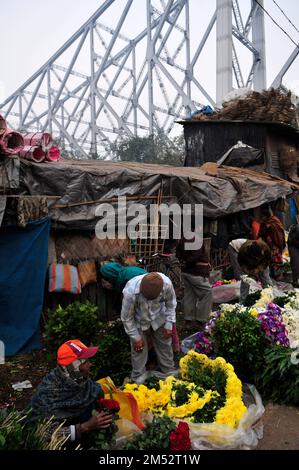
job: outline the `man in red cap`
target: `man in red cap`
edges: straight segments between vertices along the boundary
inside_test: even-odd
[[[123,291],[123,299],[121,317],[126,332],[130,338],[131,343],[132,379],[135,383],[143,383],[148,376],[146,369],[146,365],[148,357],[148,339],[152,341],[162,375],[166,376],[175,373],[174,366],[172,343],[172,330],[176,320],[176,296],[170,279],[162,273],[153,273],[137,276],[130,280],[126,285]]]
[[[35,422],[42,418],[49,418],[53,415],[57,422],[65,421],[67,425],[63,427],[61,431],[71,442],[81,438],[83,434],[101,428],[106,428],[110,426],[112,422],[111,415],[103,411],[97,414],[92,416],[96,400],[105,396],[100,385],[89,378],[90,369],[92,365],[88,359],[92,358],[98,351],[98,347],[87,347],[79,339],[73,339],[66,342],[60,346],[57,352],[57,366],[41,382],[32,398],[30,407],[31,409],[29,423]]]

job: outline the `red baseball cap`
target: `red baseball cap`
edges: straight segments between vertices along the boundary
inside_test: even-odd
[[[65,366],[70,364],[74,361],[78,359],[87,359],[93,357],[97,352],[99,348],[97,347],[88,347],[83,344],[79,339],[73,339],[75,340],[70,340],[66,342],[60,346],[57,352],[57,363],[62,366]]]

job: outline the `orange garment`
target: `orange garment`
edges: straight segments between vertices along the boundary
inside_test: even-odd
[[[261,222],[257,221],[258,220],[253,220],[252,225],[252,238],[253,240],[257,240],[259,237],[259,233],[261,225]]]
[[[139,429],[143,430],[145,426],[144,425],[141,419],[137,402],[134,397],[131,393],[122,391],[116,387],[114,383],[110,377],[106,377],[97,381],[101,386],[105,395],[105,398],[111,398],[115,400],[119,403],[120,409],[119,414],[120,418],[126,419],[134,423]]]

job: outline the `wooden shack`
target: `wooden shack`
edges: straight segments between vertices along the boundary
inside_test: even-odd
[[[216,120],[212,121],[206,120],[186,120],[179,123],[183,125],[186,150],[185,166],[190,166],[197,167],[207,162],[215,162],[221,158],[228,150],[240,141],[252,147],[262,150],[264,153],[264,162],[259,169],[274,175],[282,177],[289,176],[283,164],[281,156],[286,152],[293,149],[297,153],[299,146],[299,130],[292,126],[287,124],[272,122],[238,121],[232,121]]]

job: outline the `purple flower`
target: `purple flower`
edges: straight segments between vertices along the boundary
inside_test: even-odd
[[[213,345],[212,341],[208,338],[204,332],[199,332],[198,334],[197,332],[195,343],[195,350],[200,353],[202,353],[208,355],[212,353],[213,349]]]
[[[282,321],[281,309],[275,304],[271,303],[267,305],[267,311],[261,312],[258,316],[258,318],[261,322],[261,326],[262,330],[269,339],[274,342],[283,346],[289,346],[289,340],[288,340],[286,327]]]

